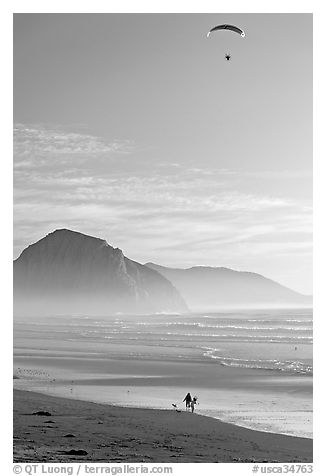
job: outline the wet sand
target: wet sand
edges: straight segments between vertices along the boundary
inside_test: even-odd
[[[156,332],[152,320],[170,322],[172,317],[150,316],[147,323],[136,323],[134,318],[113,317],[105,320],[74,318],[70,316],[49,320],[41,319],[14,323],[14,389],[36,392],[54,397],[66,398],[100,404],[158,410],[171,410],[173,403],[183,408],[182,400],[187,392],[199,397],[199,404],[196,408],[196,416],[206,416],[254,430],[312,439],[312,375],[288,374],[274,369],[251,368],[223,365],[206,354],[213,344],[207,341],[208,337],[198,339],[195,335],[174,341],[175,337]],[[287,346],[279,346],[272,351],[263,344],[255,344],[254,357],[272,358],[275,352],[281,360],[294,359]],[[249,345],[242,342],[234,344],[250,359]],[[310,346],[300,345],[300,355],[309,358]],[[213,348],[230,344],[216,342]],[[150,324],[149,332],[143,332]]]
[[[224,367],[213,362],[201,362],[189,359],[185,361],[174,361],[124,357],[114,358],[84,350],[77,353],[45,351],[16,350],[14,360],[14,373],[19,379],[15,380],[15,389],[33,391],[49,395],[115,405],[157,409],[171,409],[171,404],[176,403],[183,407],[182,400],[188,391],[199,397],[199,405],[195,410],[202,415],[214,417],[229,423],[234,423],[252,429],[303,437],[312,437],[311,378],[303,376],[289,376],[270,371]]]
[[[110,462],[181,462],[186,463],[203,462],[312,462],[312,440],[246,429],[211,418],[194,414],[169,410],[155,410],[112,406],[44,395],[33,392],[14,390],[14,462],[71,462],[75,461]],[[72,450],[82,450],[88,454],[82,455],[66,454]],[[46,416],[32,414],[39,411],[45,411],[51,414]]]

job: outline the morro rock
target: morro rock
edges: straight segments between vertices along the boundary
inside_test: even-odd
[[[133,313],[172,312],[182,312],[187,310],[186,304],[172,284],[156,271],[125,257],[120,249],[112,247],[104,240],[66,229],[60,229],[49,234],[37,242],[27,247],[14,262],[14,306],[15,314],[77,314],[106,315],[113,312]]]

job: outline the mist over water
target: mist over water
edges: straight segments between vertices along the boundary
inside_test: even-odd
[[[200,398],[199,413],[250,428],[312,438],[312,311],[305,309],[284,309],[178,314],[126,315],[119,314],[97,317],[85,315],[66,315],[47,317],[16,317],[14,324],[14,357],[15,387],[65,397],[120,405],[171,409],[171,403],[176,402],[182,406],[182,399],[187,391],[195,392]]]
[[[101,344],[100,348],[108,355],[124,358],[128,357],[164,359],[193,359],[199,361],[212,360],[218,365],[243,368],[275,370],[292,375],[312,375],[312,329],[312,310],[280,310],[208,313],[204,314],[196,313],[185,315],[167,315],[161,314],[142,316],[119,315],[97,318],[86,316],[62,316],[54,318],[37,318],[26,320],[18,320],[16,327],[17,335],[29,333],[34,337],[42,338],[47,332],[53,337],[67,340],[71,342],[79,341],[91,344]]]

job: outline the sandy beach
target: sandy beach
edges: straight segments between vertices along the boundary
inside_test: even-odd
[[[156,410],[119,407],[45,395],[32,392],[14,390],[14,462],[68,462],[79,461],[108,462],[182,462],[186,463],[203,462],[312,462],[312,440],[246,429],[211,418],[195,414],[170,410]],[[36,412],[48,412],[44,415],[37,415]]]
[[[312,403],[311,344],[307,342],[307,319],[299,314],[274,320],[273,315],[256,313],[243,316],[146,316],[136,317],[120,316],[103,319],[76,317],[58,317],[54,320],[41,319],[15,322],[14,369],[14,389],[27,390],[53,396],[117,406],[169,410],[176,404],[183,409],[182,400],[188,391],[200,399],[195,413],[255,430],[306,438],[312,438]]]
[[[65,462],[69,461],[124,462],[312,462],[312,379],[309,356],[310,346],[305,335],[306,321],[296,316],[290,319],[299,321],[300,331],[296,350],[287,323],[276,321],[271,332],[287,336],[284,342],[255,342],[255,337],[246,337],[258,327],[257,335],[267,336],[271,316],[262,317],[258,325],[256,314],[244,317],[234,317],[231,323],[222,316],[192,317],[151,316],[147,318],[113,317],[105,320],[63,317],[51,321],[42,319],[15,323],[14,370],[14,458],[16,462]],[[183,399],[188,391],[199,398],[194,414],[185,412]],[[226,325],[231,335],[225,339]],[[199,324],[206,327],[204,332],[198,330]],[[188,327],[194,328],[189,337]],[[178,413],[171,405],[177,405]]]

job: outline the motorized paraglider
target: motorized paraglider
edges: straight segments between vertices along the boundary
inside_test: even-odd
[[[207,38],[209,38],[210,34],[217,31],[224,30],[229,30],[234,32],[238,34],[243,38],[245,37],[245,32],[240,28],[236,26],[229,24],[223,24],[213,27],[207,34]],[[228,61],[230,61],[231,57],[232,56],[228,53],[225,54],[225,59]]]

